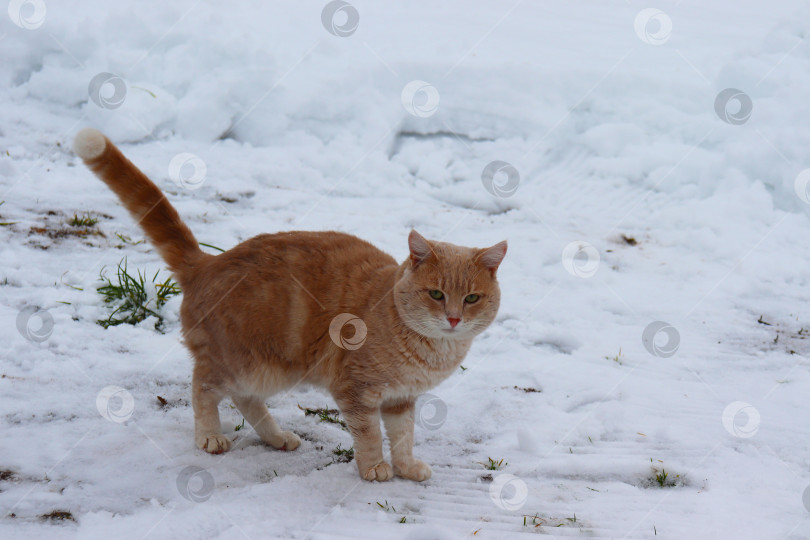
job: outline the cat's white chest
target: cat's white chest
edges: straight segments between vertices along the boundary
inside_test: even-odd
[[[470,347],[470,343],[465,341],[443,340],[437,340],[409,352],[407,366],[399,379],[395,392],[407,395],[418,395],[434,387],[448,377],[457,369]]]
[[[448,367],[455,368],[463,359],[466,355],[470,347],[470,341],[448,340],[433,340],[433,350],[426,355],[430,364],[439,367],[447,365]]]

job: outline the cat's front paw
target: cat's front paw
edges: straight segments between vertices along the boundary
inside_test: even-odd
[[[220,454],[229,450],[231,445],[231,440],[221,434],[208,434],[206,435],[201,435],[196,437],[195,440],[197,447],[211,454]]]
[[[407,479],[421,482],[429,479],[432,475],[432,469],[425,463],[416,459],[412,459],[403,463],[395,463],[394,468],[396,475]]]
[[[292,451],[299,447],[301,443],[301,438],[294,433],[289,431],[284,431],[279,434],[279,436],[268,442],[273,448],[286,451]]]
[[[391,465],[383,461],[383,462],[370,467],[362,467],[358,465],[361,477],[365,480],[370,481],[386,481],[392,478],[394,474]]]

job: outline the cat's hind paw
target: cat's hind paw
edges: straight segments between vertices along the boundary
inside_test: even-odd
[[[396,475],[408,479],[421,482],[429,479],[432,475],[432,469],[425,463],[417,459],[413,459],[406,463],[401,463],[395,464],[394,469]]]
[[[370,481],[386,481],[392,478],[394,474],[391,465],[385,462],[382,462],[378,464],[364,469],[360,468],[361,477],[365,480]]]
[[[274,448],[279,450],[292,451],[298,448],[301,443],[300,437],[294,433],[289,431],[282,431],[277,438],[276,436],[272,441],[268,441],[268,444]]]
[[[221,434],[208,434],[198,436],[195,441],[198,448],[212,454],[221,454],[229,450],[231,445],[231,440]]]

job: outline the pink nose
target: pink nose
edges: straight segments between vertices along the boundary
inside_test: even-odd
[[[460,321],[460,318],[449,318],[447,319],[451,326],[451,328],[455,328]]]

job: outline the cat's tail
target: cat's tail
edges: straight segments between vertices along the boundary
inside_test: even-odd
[[[100,132],[94,129],[86,128],[79,132],[74,141],[74,150],[91,170],[115,192],[124,205],[144,231],[170,268],[179,277],[192,267],[205,256],[193,234],[159,188],[143,173],[123,155],[119,149]]]

